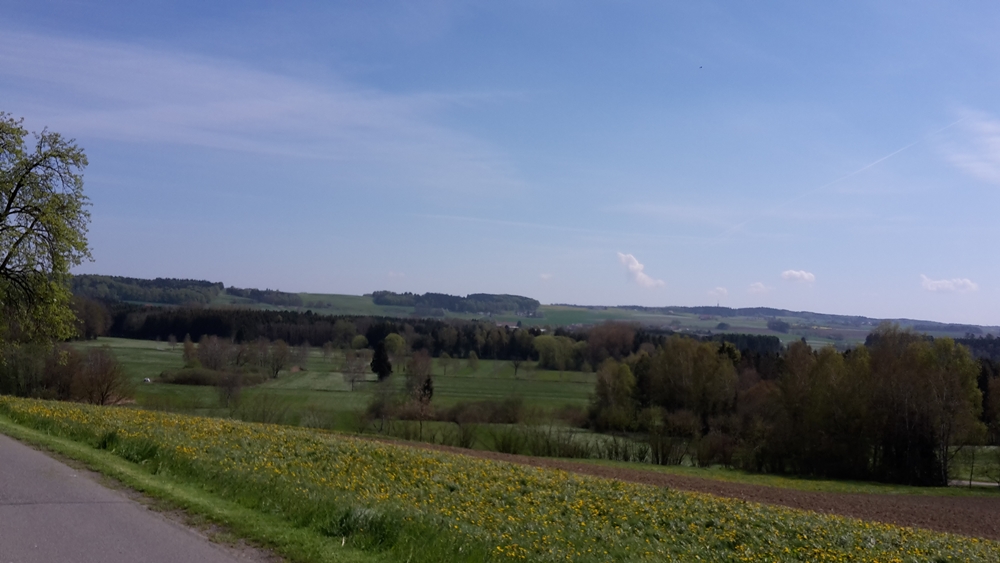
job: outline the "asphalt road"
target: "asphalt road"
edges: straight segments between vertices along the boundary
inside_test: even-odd
[[[8,437],[0,435],[0,563],[182,563],[187,562],[228,563],[253,561],[258,558],[212,543],[202,535],[130,499],[124,493],[102,486],[88,473],[76,470]]]

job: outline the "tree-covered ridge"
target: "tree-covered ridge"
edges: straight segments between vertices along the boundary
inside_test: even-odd
[[[470,294],[465,297],[436,293],[427,293],[420,295],[408,292],[402,293],[397,293],[389,291],[377,291],[372,294],[373,302],[378,305],[414,307],[420,309],[440,310],[461,313],[484,313],[497,314],[511,312],[530,314],[534,314],[541,304],[538,300],[522,296],[503,294]]]
[[[135,302],[179,305],[188,304],[207,304],[225,290],[223,283],[199,280],[164,278],[157,278],[152,280],[115,276],[91,275],[75,275],[71,281],[72,294],[109,302]]]
[[[257,302],[275,306],[280,306],[299,307],[303,306],[303,301],[301,295],[294,293],[289,293],[276,290],[267,289],[263,290],[255,289],[245,289],[233,287],[226,288],[226,293],[233,296],[248,299]]]
[[[276,306],[298,307],[304,305],[300,294],[282,292],[277,290],[246,289],[233,287],[226,288],[223,283],[200,280],[166,278],[144,279],[116,276],[92,275],[77,275],[72,277],[71,290],[74,295],[110,302],[131,302],[174,305],[206,305],[211,303],[219,296],[224,294],[258,303]]]
[[[619,309],[660,314],[683,314],[704,315],[722,318],[745,317],[775,318],[779,317],[800,319],[832,326],[859,327],[869,326],[874,327],[886,320],[910,327],[917,332],[941,332],[979,335],[983,333],[982,327],[964,324],[943,323],[931,321],[916,321],[908,319],[880,319],[861,316],[842,315],[780,309],[768,307],[756,307],[734,308],[722,306],[677,306],[657,307],[635,306],[615,306]]]

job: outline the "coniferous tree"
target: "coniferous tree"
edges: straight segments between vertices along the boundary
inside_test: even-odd
[[[382,381],[389,377],[392,373],[392,366],[388,356],[384,340],[379,342],[375,347],[373,358],[371,364],[371,369],[378,376],[378,380]]]

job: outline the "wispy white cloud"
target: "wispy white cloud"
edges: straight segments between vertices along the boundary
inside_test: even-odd
[[[543,273],[539,274],[539,276],[542,281],[548,281],[553,278],[553,275],[549,273]]]
[[[802,270],[787,270],[781,273],[782,280],[809,283],[815,282],[815,276],[813,273]]]
[[[404,278],[405,274],[400,272],[390,271],[387,277],[391,279],[397,279]]]
[[[750,285],[747,291],[752,294],[761,294],[769,292],[772,289],[761,282],[755,282]]]
[[[709,296],[714,297],[719,299],[724,298],[728,296],[728,290],[724,287],[717,287],[707,292]]]
[[[924,290],[935,292],[968,292],[978,290],[978,284],[966,278],[959,278],[936,280],[931,279],[925,275],[921,273],[921,285]]]
[[[943,145],[946,156],[950,162],[961,170],[974,177],[996,184],[1000,184],[1000,121],[992,116],[982,112],[966,110],[962,112],[963,118],[957,135],[953,136],[951,141]]]
[[[645,266],[638,261],[634,255],[617,252],[620,263],[625,266],[633,280],[639,285],[646,288],[653,288],[666,286],[664,280],[655,279],[644,272]]]
[[[336,77],[304,78],[269,72],[228,60],[208,58],[120,43],[65,39],[59,37],[28,34],[0,28],[0,96],[9,111],[13,106],[31,111],[30,121],[50,126],[73,137],[92,136],[120,141],[167,143],[326,160],[354,171],[358,177],[375,178],[383,185],[490,192],[521,187],[507,159],[499,150],[473,136],[443,124],[440,114],[454,107],[483,102],[491,94],[419,93],[389,93],[355,84]]]

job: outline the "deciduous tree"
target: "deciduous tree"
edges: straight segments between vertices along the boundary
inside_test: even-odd
[[[0,111],[0,342],[46,341],[73,336],[75,318],[70,307],[69,269],[90,257],[86,234],[90,216],[86,209],[89,203],[83,191],[82,169],[88,164],[84,152],[74,142],[46,129],[34,136],[34,146],[28,146],[29,133],[20,121]]]

